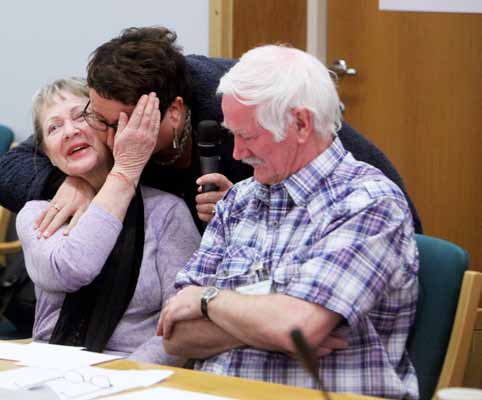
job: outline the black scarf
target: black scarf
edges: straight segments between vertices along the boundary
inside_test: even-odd
[[[121,231],[114,247],[100,273],[90,284],[73,293],[67,293],[62,306],[59,317],[50,339],[49,343],[85,347],[91,351],[102,352],[120,320],[123,316],[132,298],[136,287],[143,255],[144,239],[144,209],[141,191],[137,187],[136,194],[128,208]],[[89,262],[88,258],[82,262]]]

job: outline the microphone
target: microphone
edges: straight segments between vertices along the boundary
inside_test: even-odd
[[[295,346],[296,350],[295,354],[297,359],[310,374],[318,385],[320,391],[322,395],[325,400],[331,400],[329,393],[325,390],[318,372],[318,361],[300,329],[293,329],[290,334],[292,341]]]
[[[200,155],[200,160],[201,174],[203,175],[220,171],[219,170],[220,158],[218,146],[220,139],[221,129],[218,123],[212,120],[204,120],[199,123],[197,132],[198,134],[198,147]],[[202,192],[217,191],[218,187],[214,184],[207,184],[202,186]]]

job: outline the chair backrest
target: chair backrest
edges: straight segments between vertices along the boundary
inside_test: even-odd
[[[480,273],[480,292],[479,299],[472,334],[472,340],[470,344],[468,359],[462,385],[463,387],[476,388],[482,389],[482,301],[482,273]],[[466,340],[465,336],[464,340]]]
[[[479,312],[479,306],[482,295],[482,273],[475,271],[467,271],[465,272],[453,327],[447,352],[441,374],[439,378],[436,391],[449,387],[459,387],[465,385],[467,381],[473,371],[469,371],[468,361],[472,350],[472,346],[476,347],[478,329],[476,324],[477,316]],[[476,376],[478,372],[480,383],[482,378],[480,369],[474,372]],[[475,386],[479,386],[478,382]]]
[[[419,281],[419,295],[417,304],[416,317],[408,343],[408,351],[417,373],[421,400],[428,400],[433,396],[442,368],[452,330],[464,273],[467,269],[469,260],[467,252],[460,247],[447,241],[423,235],[416,235],[416,239],[420,258]]]
[[[0,124],[0,155],[8,151],[14,139],[14,135],[11,129],[5,126]]]
[[[9,211],[0,206],[0,266],[6,266],[6,261],[5,254],[9,254],[14,253],[20,251],[20,242],[16,241],[6,243],[7,232],[10,221],[11,215]],[[12,130],[5,126],[0,124],[0,155],[8,151],[13,143],[14,137]]]

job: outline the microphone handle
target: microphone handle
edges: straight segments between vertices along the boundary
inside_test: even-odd
[[[290,334],[292,342],[295,346],[296,350],[296,355],[299,361],[310,374],[318,385],[320,391],[322,395],[325,400],[331,400],[331,396],[329,394],[325,389],[318,371],[318,361],[300,329],[293,329]]]
[[[200,156],[200,163],[201,171],[202,175],[219,172],[220,156],[210,156],[208,157],[204,156]],[[202,193],[213,191],[217,191],[219,189],[217,185],[210,183],[202,186]]]
[[[202,193],[204,193],[214,191],[218,191],[218,189],[219,189],[217,185],[211,183],[202,186]]]

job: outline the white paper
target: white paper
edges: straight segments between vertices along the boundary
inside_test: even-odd
[[[122,356],[99,353],[86,351],[79,347],[54,345],[43,343],[15,344],[0,342],[0,359],[17,361],[18,365],[37,367],[54,368],[65,368],[69,369],[96,364],[121,358]]]
[[[85,367],[72,370],[51,369],[27,367],[8,371],[0,372],[0,387],[14,390],[41,387],[47,387],[55,393],[60,400],[67,400],[75,397],[76,400],[87,400],[131,389],[153,385],[172,375],[172,371],[164,370],[116,370],[94,367]]]
[[[21,358],[17,363],[19,365],[34,367],[57,368],[71,369],[91,365],[93,365],[122,358],[121,356],[100,353],[85,351],[75,351],[63,349],[53,351],[49,349],[40,349],[29,353]]]
[[[465,13],[482,13],[482,0],[379,0],[379,6],[380,10],[408,11],[429,12],[442,12]]]
[[[119,400],[157,400],[161,399],[178,400],[228,400],[226,399],[234,400],[234,398],[222,397],[201,393],[168,388],[160,387],[130,393],[123,395],[118,395],[114,397],[109,397],[106,399]]]
[[[56,370],[33,368],[19,368],[0,372],[0,387],[7,389],[12,389],[12,390],[31,385],[36,383],[45,381],[56,378],[63,375],[63,371]]]
[[[12,360],[17,361],[26,356],[27,354],[27,347],[26,345],[10,343],[6,342],[0,341],[0,359],[7,360]]]
[[[54,344],[38,342],[32,342],[27,344],[21,345],[24,346],[30,351],[38,349],[45,350],[49,349],[52,350],[56,350],[75,351],[84,350],[85,348],[86,347],[82,347],[70,346]]]

